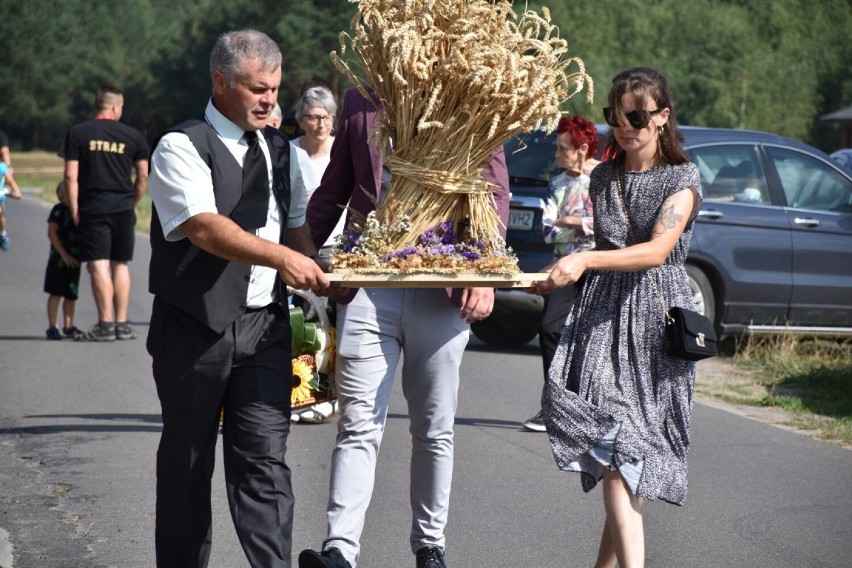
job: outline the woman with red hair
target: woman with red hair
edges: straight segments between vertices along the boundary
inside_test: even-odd
[[[590,172],[599,162],[594,158],[598,145],[596,126],[587,119],[577,116],[567,116],[560,119],[557,128],[555,159],[557,166],[565,170],[550,181],[547,202],[544,210],[542,223],[545,242],[554,245],[555,260],[577,251],[588,250],[594,247],[592,205],[589,195]],[[568,285],[544,296],[544,306],[539,334],[545,380],[569,310],[576,296],[576,285]],[[523,424],[526,429],[534,431],[546,431],[540,410],[536,415]]]

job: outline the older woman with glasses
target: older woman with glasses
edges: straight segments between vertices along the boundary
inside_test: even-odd
[[[295,117],[305,134],[290,141],[299,160],[302,179],[308,200],[319,185],[330,160],[330,153],[334,138],[333,134],[337,104],[332,94],[327,88],[318,86],[307,89],[298,101],[295,111]],[[335,238],[342,233],[345,218],[342,218],[320,251],[321,256],[328,258],[331,248],[335,243]]]
[[[293,156],[298,160],[299,171],[291,167],[291,178],[295,176],[300,179],[293,179],[294,184],[302,183],[308,200],[319,185],[330,160],[330,152],[334,139],[333,133],[337,104],[332,94],[326,87],[316,86],[307,89],[300,98],[295,109],[295,117],[304,134],[290,141]],[[323,423],[328,421],[337,410],[337,400],[318,403],[292,412],[291,420],[295,422]],[[336,236],[342,233],[346,216],[342,216],[331,235],[319,252],[321,256],[328,258],[331,248],[335,243]]]
[[[312,87],[305,91],[298,102],[295,111],[295,116],[301,128],[305,134],[296,138],[291,141],[299,158],[308,198],[319,185],[323,174],[330,160],[330,153],[334,138],[332,134],[337,105],[333,96],[325,87]]]

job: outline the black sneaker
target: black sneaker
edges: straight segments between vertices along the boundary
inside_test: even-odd
[[[47,339],[52,340],[62,340],[62,335],[57,327],[52,327],[46,330],[46,335]]]
[[[350,564],[343,556],[339,549],[335,548],[330,548],[321,552],[308,549],[304,550],[299,554],[298,561],[299,568],[351,568]]]
[[[75,326],[70,326],[72,327],[67,327],[63,328],[63,333],[65,337],[74,338],[78,336],[83,334],[83,331]]]
[[[532,431],[541,432],[545,432],[546,428],[543,419],[542,411],[540,410],[535,416],[529,419],[523,423],[523,427],[528,430]]]
[[[427,546],[417,550],[416,553],[417,568],[447,568],[443,559],[444,555],[444,551],[440,547],[434,546]]]
[[[87,331],[75,337],[75,341],[107,342],[115,341],[116,337],[115,326],[104,327],[99,323],[93,326]]]
[[[126,322],[118,322],[115,327],[116,339],[121,340],[129,340],[137,338],[137,332],[129,323],[125,321]]]

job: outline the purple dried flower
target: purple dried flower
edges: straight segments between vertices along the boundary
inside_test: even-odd
[[[342,247],[343,251],[348,253],[353,251],[359,244],[361,240],[361,235],[354,232],[348,232],[344,234],[344,239],[342,243]]]
[[[420,241],[422,245],[427,246],[434,244],[440,241],[439,237],[435,231],[430,228],[422,233],[420,237]]]
[[[412,246],[408,246],[391,254],[398,259],[403,259],[410,255],[414,255],[418,254],[418,249]]]
[[[445,221],[436,225],[436,231],[443,234],[441,240],[442,244],[452,244],[455,240],[455,234],[453,226],[450,221]]]
[[[419,253],[418,249],[412,246],[408,246],[401,249],[388,254],[381,258],[380,262],[385,263],[392,259],[398,259],[402,260],[411,255],[415,255]]]

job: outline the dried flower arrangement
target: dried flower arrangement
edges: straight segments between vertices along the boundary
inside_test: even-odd
[[[479,174],[490,161],[492,152],[514,134],[543,126],[551,132],[558,121],[560,104],[587,86],[588,99],[592,98],[592,83],[580,58],[567,58],[567,42],[559,36],[545,7],[540,15],[530,9],[518,17],[509,1],[465,0],[352,0],[360,5],[352,24],[352,34],[341,33],[339,53],[331,53],[334,64],[369,98],[377,100],[382,110],[372,142],[383,151],[383,161],[392,173],[390,185],[373,218],[362,220],[357,229],[361,233],[345,235],[333,258],[334,269],[371,270],[421,270],[517,272],[517,265],[500,236],[500,222],[493,207],[493,186]],[[469,243],[471,247],[448,254],[455,262],[444,262],[432,255],[417,259],[430,246],[430,232],[445,226],[458,240],[444,245]],[[344,60],[347,49],[356,55],[352,64]],[[382,250],[369,251],[372,242],[383,242]],[[384,240],[368,235],[377,229]],[[578,69],[567,75],[566,71],[572,64]],[[479,259],[469,258],[476,248]],[[373,254],[368,260],[358,257]]]
[[[404,274],[421,272],[444,273],[475,272],[479,273],[512,274],[518,272],[516,258],[509,247],[502,246],[497,250],[469,236],[466,221],[454,226],[450,221],[444,221],[422,232],[412,244],[396,248],[391,244],[410,232],[411,221],[407,215],[392,224],[380,223],[376,211],[372,211],[363,222],[357,221],[339,238],[339,245],[333,257],[335,269],[361,273],[393,273]]]

